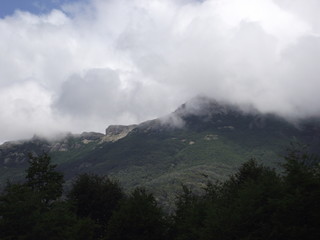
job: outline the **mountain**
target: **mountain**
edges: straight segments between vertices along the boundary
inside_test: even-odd
[[[153,191],[160,201],[168,203],[174,201],[174,192],[179,190],[182,183],[199,190],[209,180],[223,180],[229,175],[242,163],[250,158],[254,158],[270,166],[277,167],[286,148],[292,142],[299,142],[310,145],[311,151],[318,152],[320,140],[320,128],[319,119],[308,119],[294,124],[274,114],[262,114],[250,106],[241,107],[233,104],[218,102],[209,98],[198,97],[182,105],[174,112],[166,116],[136,125],[124,126],[113,125],[108,127],[105,134],[97,133],[67,134],[50,140],[35,136],[29,140],[3,143],[0,147],[0,181],[3,185],[8,178],[14,181],[21,179],[28,162],[28,152],[39,155],[43,152],[48,152],[51,156],[54,163],[58,164],[58,169],[64,172],[68,184],[76,174],[87,172],[107,175],[119,179],[126,190],[138,186],[144,186]]]

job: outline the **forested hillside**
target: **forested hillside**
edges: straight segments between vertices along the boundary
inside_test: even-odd
[[[30,156],[29,166],[27,170],[24,183],[16,184],[8,183],[0,198],[0,239],[73,239],[102,239],[106,240],[163,239],[169,240],[194,239],[204,240],[213,239],[319,239],[320,235],[319,223],[320,219],[320,171],[318,159],[308,153],[292,148],[285,157],[280,173],[253,160],[247,161],[231,176],[224,181],[207,183],[201,194],[197,194],[184,185],[176,197],[175,208],[169,213],[162,209],[152,194],[142,188],[136,188],[126,195],[118,182],[107,177],[90,174],[84,174],[78,175],[67,192],[62,192],[63,175],[56,171],[56,166],[52,164],[48,155],[44,155],[37,157]]]
[[[174,193],[180,189],[181,184],[186,184],[195,191],[199,191],[207,181],[224,180],[238,168],[241,164],[249,159],[253,158],[260,163],[277,168],[282,160],[285,153],[284,149],[289,146],[291,142],[309,145],[311,152],[319,152],[320,136],[320,125],[318,119],[307,119],[298,123],[290,122],[273,114],[263,114],[249,107],[245,108],[230,104],[217,102],[211,99],[203,98],[197,98],[181,106],[173,113],[161,118],[130,126],[111,126],[107,129],[105,134],[96,133],[68,134],[60,138],[50,140],[38,137],[30,140],[6,143],[0,146],[0,181],[3,188],[8,179],[14,182],[21,181],[28,162],[27,153],[31,152],[35,156],[39,156],[44,152],[48,153],[59,170],[64,173],[67,188],[71,184],[72,180],[77,174],[86,173],[109,176],[118,179],[125,190],[129,192],[136,187],[143,187],[152,191],[159,200],[169,208],[174,204]]]

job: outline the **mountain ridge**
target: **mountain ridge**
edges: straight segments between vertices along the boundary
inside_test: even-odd
[[[90,132],[79,134],[68,134],[60,140],[48,140],[36,137],[28,141],[21,141],[17,144],[7,143],[0,146],[0,171],[2,184],[8,178],[13,180],[18,179],[27,165],[27,153],[40,154],[44,151],[49,152],[54,163],[58,164],[58,169],[65,174],[68,183],[78,174],[86,172],[112,176],[120,181],[126,190],[139,186],[145,186],[157,192],[156,196],[164,201],[173,202],[173,193],[182,183],[191,185],[198,189],[206,180],[220,180],[231,174],[240,164],[251,158],[255,158],[259,161],[275,167],[278,163],[279,156],[291,142],[300,141],[311,146],[314,151],[319,151],[320,135],[320,125],[317,118],[297,125],[273,114],[263,114],[249,106],[243,107],[204,98],[198,98],[182,105],[174,112],[163,117],[128,126],[118,125],[112,125],[107,128],[105,134]],[[171,192],[171,194],[164,194],[164,192]],[[203,179],[204,175],[209,177]]]

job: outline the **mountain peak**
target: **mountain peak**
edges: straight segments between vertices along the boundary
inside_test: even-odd
[[[181,105],[174,113],[175,114],[182,117],[189,115],[196,115],[198,116],[209,115],[230,114],[228,113],[235,114],[259,114],[259,112],[254,108],[252,106],[246,105],[241,106],[223,101],[218,101],[215,99],[214,99],[201,96],[194,98],[187,102]]]
[[[103,137],[103,141],[108,142],[114,142],[118,140],[127,136],[131,131],[137,127],[137,125],[111,125],[106,129],[105,136]]]

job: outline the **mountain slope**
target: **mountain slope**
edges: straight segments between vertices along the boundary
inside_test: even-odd
[[[84,172],[90,172],[100,174],[106,174],[118,178],[127,190],[137,186],[145,186],[153,190],[162,201],[173,202],[173,192],[177,191],[181,184],[186,184],[199,189],[207,180],[221,180],[231,173],[242,163],[250,158],[254,158],[268,165],[277,166],[283,152],[290,142],[302,142],[310,145],[315,151],[319,151],[320,135],[319,121],[315,119],[302,122],[298,125],[294,125],[279,117],[269,114],[261,114],[251,107],[241,108],[232,104],[221,103],[205,98],[196,98],[180,107],[173,113],[161,118],[130,126],[110,126],[106,131],[106,135],[95,133],[85,133],[78,135],[69,134],[60,139],[51,141],[38,138],[16,143],[6,143],[0,147],[1,181],[4,182],[6,178],[17,179],[22,175],[27,163],[26,152],[32,152],[39,155],[43,151],[49,152],[53,160],[64,173],[68,181],[78,174]]]

